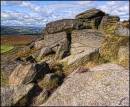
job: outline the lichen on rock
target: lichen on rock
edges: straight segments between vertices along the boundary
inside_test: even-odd
[[[17,88],[16,94],[11,95],[14,91],[10,90],[10,88],[6,94],[6,90],[2,93],[3,95],[2,104],[7,105],[37,106],[42,104],[45,106],[95,106],[127,106],[129,101],[128,100],[128,77],[129,55],[129,22],[119,22],[120,18],[117,16],[113,16],[109,15],[102,11],[94,8],[86,11],[77,15],[74,19],[63,19],[48,23],[43,31],[42,38],[39,39],[26,46],[19,51],[18,52],[15,60],[18,64],[11,74],[9,78],[9,85]],[[7,99],[9,95],[11,97]]]

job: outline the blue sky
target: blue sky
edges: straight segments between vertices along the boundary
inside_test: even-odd
[[[61,19],[75,18],[75,15],[79,14],[79,13],[89,9],[94,8],[100,9],[105,12],[110,14],[111,15],[115,15],[119,16],[121,20],[127,20],[129,17],[129,5],[128,1],[96,1],[92,0],[94,1],[2,1],[1,4],[1,23],[2,25],[6,25],[25,26],[44,26],[49,22]]]

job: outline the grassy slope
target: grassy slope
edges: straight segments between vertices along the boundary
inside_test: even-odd
[[[15,46],[7,45],[1,45],[1,53],[4,53],[9,51],[13,49],[14,47]]]

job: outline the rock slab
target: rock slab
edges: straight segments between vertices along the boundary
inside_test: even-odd
[[[43,106],[128,106],[129,104],[129,71],[118,65],[114,64],[103,64],[90,69],[90,72],[78,73],[73,72],[65,81],[62,85],[62,86],[57,89],[48,100],[47,102],[42,105]]]
[[[9,84],[11,85],[15,85],[26,84],[31,82],[35,82],[44,77],[44,75],[50,72],[49,65],[46,63],[44,62],[40,64],[31,64],[33,63],[27,64],[22,64],[18,65],[12,73],[9,78]]]
[[[8,106],[17,105],[15,104],[20,103],[20,100],[21,102],[24,97],[24,101],[23,104],[27,103],[28,100],[27,97],[30,91],[33,89],[34,85],[35,84],[29,84],[27,85],[23,85],[15,86],[5,87],[1,87],[1,106]]]

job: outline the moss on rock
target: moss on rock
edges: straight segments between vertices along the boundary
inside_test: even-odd
[[[1,86],[7,86],[8,84],[8,79],[7,74],[6,74],[2,71],[1,70],[0,75]]]
[[[121,46],[118,53],[118,63],[125,67],[129,68],[129,47],[127,46]]]
[[[105,59],[106,60],[112,61],[112,62],[117,60],[118,58],[118,53],[120,46],[126,46],[127,45],[129,41],[128,37],[124,37],[112,35],[107,35],[103,42],[102,43],[100,50],[100,53],[101,57]]]
[[[56,74],[50,73],[52,74],[47,74],[44,78],[43,80],[42,80],[38,83],[39,85],[42,89],[46,88],[46,89],[51,91],[57,88],[60,84],[62,82],[60,76]]]

